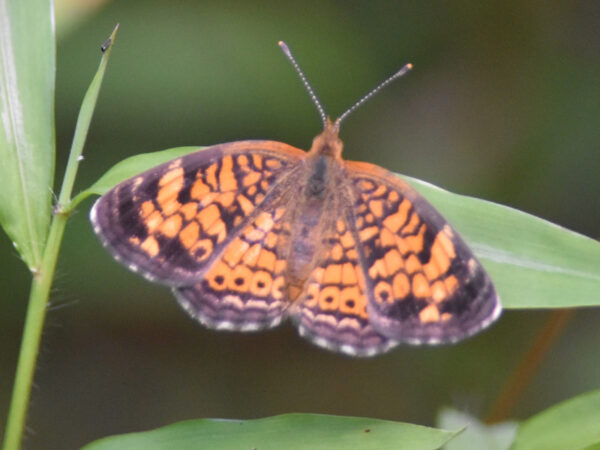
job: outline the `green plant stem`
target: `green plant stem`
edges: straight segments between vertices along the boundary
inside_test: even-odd
[[[27,408],[29,401],[42,330],[46,313],[49,294],[56,266],[58,254],[67,221],[67,215],[60,214],[54,216],[39,271],[35,274],[32,282],[27,313],[16,374],[11,405],[6,428],[4,446],[4,450],[15,450],[19,448],[26,417]]]
[[[118,28],[118,24],[103,48],[104,53],[97,71],[84,97],[78,118],[64,178],[44,250],[41,264],[33,277],[20,352],[15,376],[15,380],[3,446],[4,450],[19,450],[23,433],[39,347],[51,287],[57,262],[59,251],[68,217],[72,211],[71,198],[74,182],[83,148],[110,53]]]

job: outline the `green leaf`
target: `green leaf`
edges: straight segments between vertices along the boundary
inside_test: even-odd
[[[0,177],[2,184],[0,191],[0,224],[9,236],[24,261],[32,271],[39,265],[48,230],[51,215],[55,152],[54,131],[55,34],[53,20],[52,2],[47,0],[12,1],[0,0]]]
[[[201,147],[179,147],[166,150],[143,154],[139,154],[125,159],[116,164],[111,168],[94,183],[88,188],[78,194],[72,201],[71,208],[75,208],[79,203],[91,195],[102,195],[119,183],[142,172],[158,165],[189,153],[204,149]]]
[[[456,429],[465,428],[463,432],[444,446],[444,450],[482,449],[491,450],[508,450],[514,439],[517,427],[517,422],[507,422],[491,425],[485,425],[476,418],[462,412],[449,408],[445,408],[440,411],[437,422],[438,426],[445,429]]]
[[[143,449],[147,450],[172,449],[257,449],[261,450],[278,449],[292,450],[319,449],[329,450],[342,449],[399,449],[416,450],[437,449],[454,437],[457,433],[422,426],[374,419],[310,414],[288,414],[253,420],[232,420],[204,419],[181,422],[151,431],[108,437],[87,445],[83,450],[102,450]]]
[[[569,399],[542,412],[525,421],[520,425],[512,450],[551,450],[596,448],[600,447],[600,389]]]
[[[441,212],[463,237],[489,272],[499,292],[504,308],[548,308],[594,306],[600,305],[600,243],[594,240],[531,215],[505,206],[482,200],[452,193],[420,180],[399,175],[421,193]],[[154,153],[133,156],[117,164],[89,188],[76,197],[77,202],[92,194],[102,195],[119,182],[159,164],[199,149],[195,147],[181,147]]]
[[[58,202],[61,212],[71,211],[74,207],[71,195],[78,167],[95,108],[98,97],[117,32],[119,28],[119,24],[117,24],[110,36],[101,46],[102,56],[99,66],[84,96],[77,120],[75,131],[63,182]]]

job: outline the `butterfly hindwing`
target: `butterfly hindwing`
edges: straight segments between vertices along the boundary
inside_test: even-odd
[[[304,157],[304,152],[284,144],[268,141],[245,141],[219,145],[184,156],[151,169],[116,186],[100,198],[92,208],[91,218],[95,232],[117,260],[151,280],[174,286],[191,285],[201,278],[222,251],[247,224],[249,216],[256,214],[268,198],[279,179],[295,164]]]
[[[203,324],[211,328],[244,331],[253,331],[276,326],[280,322],[289,303],[285,291],[285,271],[287,262],[281,252],[281,239],[284,227],[285,207],[275,201],[263,210],[229,243],[220,256],[210,267],[202,280],[193,285],[176,289],[175,294],[184,309]]]
[[[325,249],[320,256],[304,287],[304,294],[300,297],[294,318],[298,324],[300,334],[322,347],[355,356],[372,356],[386,351],[397,345],[397,341],[378,333],[372,326],[369,319],[368,300],[363,272],[360,266],[356,237],[348,223],[347,217],[343,214],[331,221],[322,237],[321,248]]]
[[[372,326],[380,333],[393,339],[414,344],[426,343],[433,344],[454,342],[473,334],[491,323],[500,312],[499,299],[488,275],[467,246],[440,214],[421,196],[404,182],[385,170],[367,163],[346,162],[351,171],[355,193],[354,215],[368,291],[371,295],[367,308]]]

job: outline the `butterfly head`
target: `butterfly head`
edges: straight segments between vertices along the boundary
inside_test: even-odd
[[[339,136],[338,121],[332,122],[330,118],[326,118],[325,124],[323,132],[316,136],[313,141],[310,151],[310,154],[314,154],[330,156],[337,159],[341,159],[341,155],[343,148],[343,143]]]

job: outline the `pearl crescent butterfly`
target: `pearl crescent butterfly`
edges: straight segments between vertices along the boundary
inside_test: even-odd
[[[359,101],[335,122],[329,120],[286,45],[279,43],[301,78],[323,119],[324,129],[314,140],[308,152],[280,142],[259,140],[224,143],[175,159],[122,182],[100,198],[90,212],[95,233],[118,261],[150,280],[171,287],[182,308],[205,326],[221,330],[254,331],[273,327],[291,317],[301,335],[321,347],[355,356],[372,356],[386,351],[399,344],[436,344],[456,342],[481,330],[498,317],[502,308],[490,277],[458,234],[426,200],[401,179],[382,168],[368,163],[343,160],[339,130],[342,119],[389,82],[407,72],[409,64]]]

